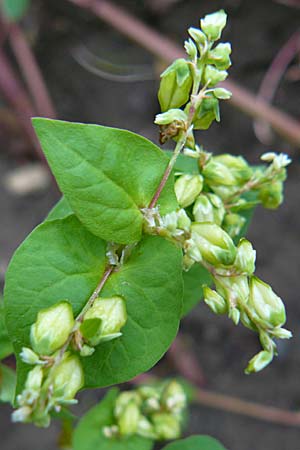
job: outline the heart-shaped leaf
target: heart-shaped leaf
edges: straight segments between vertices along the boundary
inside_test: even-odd
[[[215,439],[209,436],[204,435],[200,436],[195,435],[185,439],[174,442],[170,444],[163,448],[163,450],[226,450],[224,446]]]

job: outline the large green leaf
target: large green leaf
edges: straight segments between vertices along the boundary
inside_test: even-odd
[[[98,449],[105,450],[151,450],[153,446],[153,441],[137,436],[133,436],[110,439],[106,438],[103,433],[103,427],[112,425],[114,421],[113,411],[118,391],[117,389],[111,389],[104,399],[97,405],[90,410],[83,416],[73,434],[73,450],[94,450]]]
[[[44,152],[61,190],[69,202],[72,209],[80,220],[92,233],[106,240],[124,244],[136,242],[141,239],[143,217],[140,209],[148,206],[159,184],[168,163],[168,159],[158,147],[144,138],[128,131],[100,126],[58,121],[40,118],[36,118],[32,121]],[[177,204],[173,188],[173,181],[171,176],[158,202],[162,213],[167,213],[176,208]]]
[[[82,359],[87,387],[97,387],[123,382],[148,369],[158,361],[170,345],[177,332],[182,304],[181,251],[171,243],[162,238],[148,236],[135,247],[129,260],[115,273],[111,276],[103,291],[103,296],[120,295],[126,300],[128,319],[121,338],[99,345],[92,356]],[[35,320],[39,310],[54,304],[62,299],[67,299],[71,302],[75,316],[79,313],[101,279],[105,266],[105,242],[88,231],[74,215],[61,220],[48,221],[36,228],[15,253],[7,272],[5,291],[5,305],[8,330],[17,355],[18,369],[18,389],[22,388],[29,366],[21,362],[18,356],[23,346],[29,346],[30,326]]]
[[[13,353],[13,347],[10,341],[8,334],[4,316],[4,306],[2,298],[0,298],[0,360],[1,360]]]
[[[196,435],[185,439],[174,442],[170,444],[163,448],[163,450],[226,450],[224,446],[215,439],[209,436],[204,435],[200,436]]]
[[[183,315],[188,314],[203,298],[203,292],[202,285],[210,285],[212,282],[212,278],[208,271],[203,267],[199,264],[194,264],[189,271],[183,273],[184,290],[183,303]]]
[[[16,382],[16,375],[14,371],[5,365],[1,364],[0,365],[0,402],[11,403],[12,405],[14,398]]]
[[[23,16],[26,12],[30,4],[30,0],[2,0],[1,3],[1,7],[3,14],[6,19],[7,20],[13,22],[17,21],[23,17]]]

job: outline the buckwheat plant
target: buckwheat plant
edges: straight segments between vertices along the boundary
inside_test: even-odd
[[[7,272],[5,291],[5,312],[8,331],[17,359],[17,384],[13,420],[47,427],[53,415],[65,417],[67,406],[77,402],[75,396],[80,389],[104,387],[125,382],[151,368],[164,354],[176,336],[180,320],[201,298],[215,314],[226,314],[236,325],[240,322],[258,335],[262,348],[249,362],[245,373],[258,372],[270,363],[276,354],[276,340],[290,338],[292,334],[283,327],[286,317],[284,304],[270,286],[254,275],[256,251],[244,236],[253,208],[260,203],[267,208],[277,208],[283,200],[283,184],[290,159],[284,154],[266,153],[261,158],[264,164],[252,168],[243,157],[224,154],[215,156],[196,143],[194,131],[207,129],[214,120],[220,121],[219,102],[230,98],[231,93],[217,84],[226,79],[230,62],[230,43],[218,43],[226,23],[226,14],[222,10],[201,19],[200,28],[190,28],[185,47],[187,56],[174,61],[162,74],[158,95],[161,111],[154,120],[160,129],[160,142],[176,141],[174,152],[164,152],[151,142],[131,132],[107,127],[35,118],[33,125],[51,169],[63,194],[62,198],[43,223],[32,232],[15,253]],[[122,393],[114,389],[80,421],[73,437],[73,450],[105,449],[151,449],[156,440],[178,439],[184,422],[187,397],[180,383],[171,380],[144,385]],[[169,450],[223,449],[221,445],[208,437],[194,437],[165,447]]]

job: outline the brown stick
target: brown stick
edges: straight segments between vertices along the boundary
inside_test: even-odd
[[[145,48],[156,56],[169,63],[175,59],[184,56],[184,51],[171,40],[163,36],[123,10],[121,8],[106,0],[69,0],[74,4],[88,9],[103,20],[125,35]],[[252,117],[261,119],[268,122],[277,133],[283,137],[289,142],[299,147],[300,145],[300,123],[292,117],[276,108],[269,105],[262,99],[258,99],[252,94],[235,82],[229,80],[223,83],[223,86],[232,91],[233,95],[230,101],[232,104]]]
[[[9,39],[12,49],[17,60],[27,86],[35,105],[36,112],[43,117],[54,118],[56,117],[55,109],[49,94],[38,65],[25,37],[21,29],[18,24],[11,24],[9,30]]]

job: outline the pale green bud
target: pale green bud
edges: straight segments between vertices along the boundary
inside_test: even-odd
[[[180,384],[175,380],[171,380],[165,387],[162,393],[161,400],[162,405],[166,407],[166,409],[172,412],[177,413],[183,410],[186,406],[187,401],[185,392]]]
[[[194,205],[193,210],[193,214],[196,222],[212,222],[218,224],[216,225],[221,225],[225,213],[225,209],[223,203],[219,197],[213,194],[201,194],[197,199]]]
[[[162,224],[164,228],[165,228],[172,233],[176,231],[177,227],[178,217],[176,212],[174,211],[162,217]]]
[[[242,184],[249,180],[252,174],[252,170],[248,164],[243,157],[238,157],[227,154],[223,154],[211,158],[207,165],[203,168],[203,174],[205,178],[207,183],[210,185],[233,186]]]
[[[204,130],[208,129],[213,121],[215,120],[219,123],[220,119],[219,102],[217,98],[212,94],[207,94],[205,98],[201,102],[198,108],[194,117],[193,123],[194,129],[199,129]]]
[[[129,435],[137,433],[138,425],[141,415],[140,411],[135,401],[130,401],[125,407],[122,412],[118,419],[118,423],[119,429],[121,435]]]
[[[231,47],[230,43],[220,43],[213,49],[209,51],[208,56],[208,61],[207,59],[208,64],[212,64],[216,66],[217,69],[221,70],[225,70],[229,68],[231,64],[230,56],[231,52]]]
[[[192,84],[192,79],[189,62],[182,58],[176,60],[162,73],[160,85],[158,93],[158,97],[162,112],[175,108],[179,108],[188,101]]]
[[[119,435],[119,429],[117,425],[112,425],[110,426],[104,426],[102,429],[103,434],[106,438],[110,439]]]
[[[196,262],[201,262],[202,260],[202,255],[200,250],[197,244],[194,239],[189,239],[185,241],[185,253],[184,266],[186,270],[193,265],[191,261]]]
[[[41,366],[36,366],[28,373],[25,385],[25,389],[39,391],[42,385],[43,375],[43,371]]]
[[[204,287],[203,290],[204,301],[210,308],[215,314],[225,314],[227,311],[227,306],[226,302],[222,296],[215,291],[211,289],[208,287]]]
[[[30,420],[30,416],[32,412],[32,409],[28,406],[22,406],[13,412],[11,418],[12,418],[12,422],[20,422],[25,423],[29,421]]]
[[[232,320],[235,325],[238,325],[240,318],[240,311],[236,308],[230,308],[229,310],[228,317]]]
[[[182,123],[182,128],[184,128],[186,121],[187,123],[188,118],[185,112],[180,109],[170,109],[165,112],[157,115],[156,115],[154,123],[158,125],[167,125],[172,123],[173,122],[178,122]]]
[[[194,61],[195,61],[198,55],[198,53],[197,48],[195,44],[192,40],[193,39],[189,39],[184,42],[184,47],[186,51],[186,52],[193,62]]]
[[[246,312],[242,310],[240,316],[241,322],[242,322],[244,326],[253,331],[258,331],[257,327],[254,323],[249,317]]]
[[[276,338],[283,339],[290,339],[292,336],[291,330],[290,332],[289,330],[282,328],[278,328],[271,331],[272,335]]]
[[[215,276],[214,279],[218,293],[224,298],[226,299],[229,304],[233,307],[237,306],[238,303],[247,303],[249,296],[249,287],[248,278],[245,274],[241,276]]]
[[[91,356],[95,351],[95,348],[93,347],[91,347],[85,344],[86,345],[83,345],[80,351],[80,356],[85,357]]]
[[[283,184],[281,181],[277,181],[263,186],[259,191],[259,193],[258,197],[264,207],[270,209],[275,209],[279,207],[283,201]]]
[[[184,174],[179,177],[176,181],[174,186],[175,192],[179,205],[184,208],[192,204],[195,200],[202,190],[203,186],[203,177],[200,175],[196,175]]]
[[[72,330],[74,325],[73,311],[71,305],[66,301],[62,301],[48,308],[39,311],[36,322],[31,327],[31,332],[30,337],[33,349],[37,353],[41,355],[50,355],[63,346]]]
[[[152,415],[152,421],[154,428],[154,430],[158,440],[167,440],[176,439],[180,437],[180,424],[178,419],[171,414],[162,412],[160,413],[156,413]]]
[[[158,389],[156,387],[147,385],[143,385],[139,387],[138,388],[138,392],[144,400],[150,398],[154,398],[158,399],[160,398],[160,394]]]
[[[207,65],[204,72],[203,77],[203,84],[204,84],[209,87],[213,87],[216,85],[220,82],[225,80],[226,79],[228,75],[227,71],[218,69],[212,65]]]
[[[190,231],[191,221],[184,209],[180,209],[177,213],[177,227],[185,231]]]
[[[42,361],[40,361],[39,356],[29,348],[25,347],[23,347],[21,353],[20,352],[20,357],[23,362],[27,364],[33,365],[42,363]]]
[[[268,333],[264,331],[260,331],[259,336],[260,342],[264,350],[274,353],[276,346],[274,342],[271,338]]]
[[[118,418],[122,415],[126,408],[129,403],[133,402],[137,404],[139,407],[141,404],[141,399],[139,395],[136,391],[122,391],[118,396],[115,403],[115,408],[114,413],[116,418]]]
[[[193,259],[186,254],[184,254],[183,259],[183,269],[185,272],[189,271],[194,264],[195,263],[195,259]],[[200,257],[201,259],[201,256],[199,252]]]
[[[213,92],[215,97],[221,100],[227,100],[231,98],[232,94],[230,91],[224,88],[215,88]]]
[[[203,47],[207,42],[207,38],[205,34],[199,29],[194,27],[190,27],[188,30],[189,35],[191,36],[198,45],[201,50],[202,45]]]
[[[154,428],[152,424],[145,416],[141,416],[138,422],[137,431],[135,432],[139,435],[148,439],[150,439],[154,440],[156,436],[155,433]]]
[[[239,241],[237,248],[237,255],[234,264],[235,268],[242,273],[245,273],[249,275],[252,275],[255,269],[256,252],[253,248],[251,243],[247,239],[243,238]]]
[[[202,20],[201,18],[201,28],[206,35],[211,41],[215,41],[219,39],[220,39],[222,31],[226,25],[227,17],[227,15],[224,10],[220,10],[220,11],[210,14],[206,15]]]
[[[199,250],[203,258],[209,263],[216,266],[220,265],[229,265],[233,264],[236,254],[236,249],[232,240],[229,235],[216,224],[208,223],[196,223],[191,226],[192,234],[192,239]]]
[[[66,352],[61,362],[51,370],[50,374],[53,380],[53,395],[58,398],[64,401],[72,400],[75,396],[78,391],[83,387],[84,383],[84,375],[82,367],[79,358],[75,355],[70,355]]]
[[[273,353],[265,350],[263,350],[256,355],[250,360],[248,365],[244,372],[247,374],[251,373],[255,373],[265,368],[272,361],[273,357]]]
[[[118,296],[116,296],[109,298],[97,298],[91,308],[85,313],[83,324],[85,320],[94,319],[101,319],[101,324],[94,336],[88,339],[88,341],[92,346],[96,346],[101,342],[111,340],[121,336],[121,332],[120,331],[127,321],[127,316],[126,305],[124,299]]]
[[[253,276],[250,280],[250,289],[249,304],[253,309],[260,320],[261,320],[268,326],[274,327],[278,327],[284,324],[286,320],[285,308],[281,298],[277,296],[269,285],[265,283],[257,277]]]
[[[224,218],[223,225],[222,225],[225,231],[233,238],[235,238],[239,236],[246,222],[246,218],[238,214],[232,213],[228,213],[230,214],[226,214]]]

